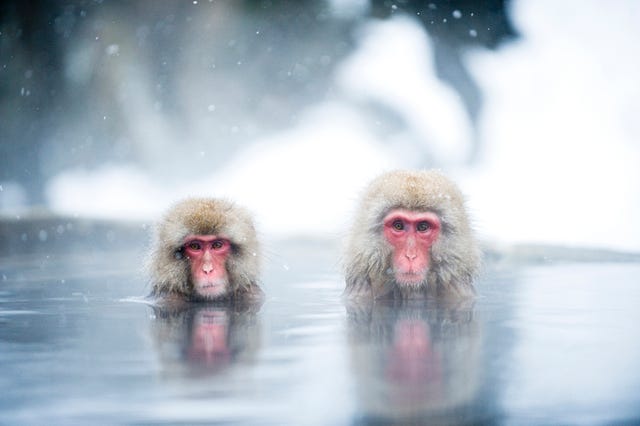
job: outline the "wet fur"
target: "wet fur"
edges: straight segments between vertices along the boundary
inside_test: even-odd
[[[474,295],[473,281],[478,272],[480,263],[480,251],[471,229],[462,194],[454,183],[438,172],[432,171],[394,171],[382,175],[372,181],[365,191],[359,205],[354,223],[347,242],[344,259],[346,283],[345,295],[349,297],[366,297],[375,299],[394,298],[409,298],[429,296],[444,296],[465,297]],[[418,286],[410,287],[398,286],[394,279],[391,267],[392,250],[382,235],[384,217],[392,210],[398,208],[422,212],[428,211],[437,214],[441,221],[442,227],[441,235],[431,248],[431,262],[425,281]]]
[[[257,284],[260,266],[259,246],[254,225],[250,215],[246,210],[227,200],[207,198],[191,198],[178,203],[169,210],[157,226],[155,236],[148,266],[153,285],[151,297],[188,301],[197,300],[190,277],[190,269],[189,260],[182,254],[184,238],[189,234],[204,235],[222,235],[230,239],[232,246],[232,252],[226,263],[229,282],[228,293],[221,299],[232,299],[263,295]]]

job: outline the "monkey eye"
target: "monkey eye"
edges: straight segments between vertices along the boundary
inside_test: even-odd
[[[224,245],[224,241],[220,240],[214,240],[211,245],[212,249],[219,249],[223,247]]]
[[[392,224],[392,226],[394,229],[399,231],[404,229],[404,223],[400,220],[395,220]]]
[[[196,241],[191,241],[193,242],[188,243],[188,248],[192,250],[199,250],[202,248],[200,243]]]
[[[418,223],[416,228],[418,232],[424,232],[428,231],[431,227],[430,223],[426,221],[423,221]]]

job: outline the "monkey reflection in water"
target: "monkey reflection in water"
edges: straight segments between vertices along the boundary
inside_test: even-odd
[[[351,367],[355,378],[359,404],[365,418],[369,420],[420,421],[428,420],[434,424],[447,423],[453,415],[458,421],[463,422],[465,415],[472,416],[472,407],[479,397],[479,374],[481,358],[481,337],[479,327],[474,318],[473,302],[468,299],[456,302],[433,300],[378,301],[374,302],[350,301],[347,306]]]
[[[155,319],[152,324],[152,335],[164,372],[169,375],[176,375],[198,376],[218,373],[227,369],[236,363],[249,363],[253,361],[260,347],[260,326],[257,318],[261,303],[245,303],[223,302],[225,303],[183,305],[179,307],[173,306],[153,306]]]

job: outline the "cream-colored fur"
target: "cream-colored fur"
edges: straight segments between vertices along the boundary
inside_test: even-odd
[[[255,228],[250,214],[244,209],[227,200],[208,198],[190,198],[175,204],[165,215],[157,226],[148,268],[153,282],[152,295],[184,298],[188,298],[193,292],[188,259],[184,258],[180,252],[186,236],[193,234],[200,235],[214,235],[228,238],[232,245],[232,252],[227,261],[227,271],[229,279],[229,291],[227,296],[231,298],[235,296],[260,292],[257,283],[260,267],[260,253]]]
[[[382,175],[373,180],[364,192],[348,239],[344,259],[347,296],[363,296],[377,298],[399,297],[410,298],[428,295],[464,296],[474,295],[473,280],[479,270],[480,260],[480,251],[471,229],[462,194],[454,183],[437,171],[394,171]],[[398,285],[393,278],[391,262],[391,247],[382,236],[382,220],[389,211],[396,208],[401,208],[421,212],[432,212],[438,215],[442,225],[440,237],[432,246],[430,267],[426,279],[421,285],[414,288]]]

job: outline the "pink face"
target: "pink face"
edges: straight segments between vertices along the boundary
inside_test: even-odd
[[[430,251],[431,247],[438,237],[441,229],[441,223],[436,213],[426,212],[415,212],[404,209],[394,209],[383,220],[383,233],[386,240],[393,248],[392,264],[396,282],[400,285],[416,286],[424,282],[430,265]]]
[[[228,276],[226,268],[226,262],[231,250],[231,244],[229,240],[223,237],[212,235],[188,235],[184,241],[184,253],[190,262],[192,283],[195,291],[198,295],[207,299],[214,299],[225,294],[228,289]]]

